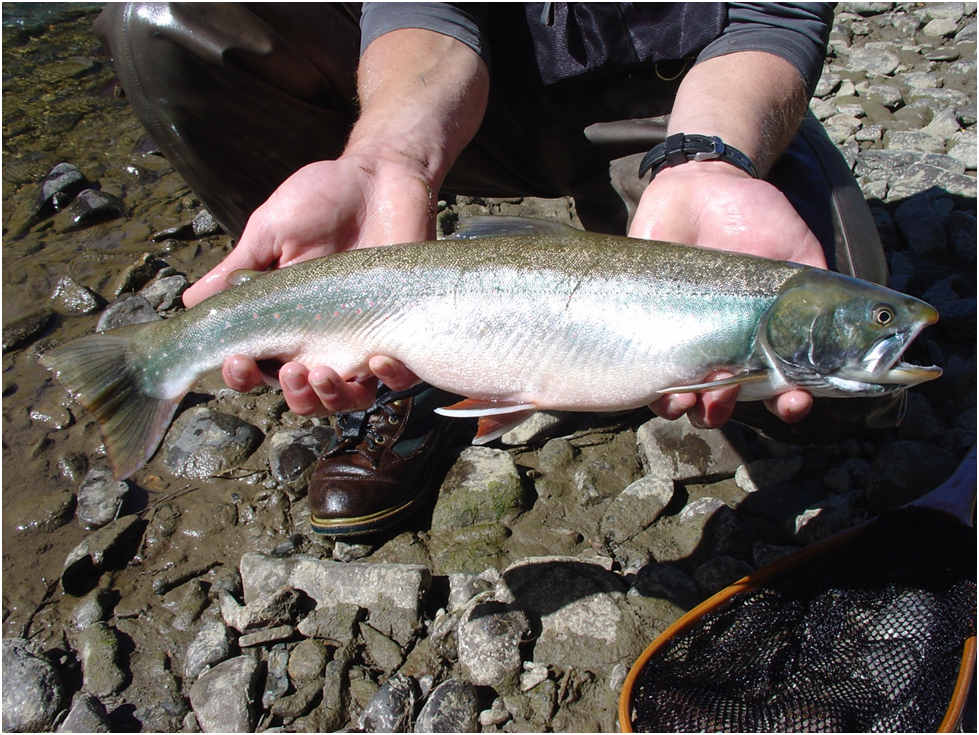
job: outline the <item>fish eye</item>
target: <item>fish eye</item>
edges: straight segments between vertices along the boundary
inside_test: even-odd
[[[887,326],[895,317],[894,311],[890,307],[883,305],[879,305],[874,308],[872,316],[873,322],[879,326]]]

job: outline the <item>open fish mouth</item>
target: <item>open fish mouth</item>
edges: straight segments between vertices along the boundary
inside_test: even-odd
[[[940,377],[943,371],[939,366],[922,366],[902,361],[901,357],[917,335],[928,324],[919,324],[913,328],[892,334],[879,340],[870,348],[857,368],[843,370],[839,376],[845,380],[885,387],[908,387]]]

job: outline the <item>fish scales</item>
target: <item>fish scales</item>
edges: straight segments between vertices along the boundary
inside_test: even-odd
[[[448,391],[524,413],[527,407],[584,411],[621,410],[651,402],[662,392],[697,383],[716,370],[746,375],[742,393],[755,399],[792,388],[786,372],[797,371],[801,383],[838,391],[818,369],[795,363],[824,353],[802,342],[819,327],[833,337],[849,332],[824,321],[855,293],[861,304],[891,299],[907,312],[891,307],[906,329],[883,339],[876,333],[874,370],[891,369],[909,339],[938,315],[924,303],[877,286],[795,264],[670,244],[568,230],[560,232],[404,245],[353,251],[268,272],[217,294],[174,318],[77,340],[42,357],[85,406],[94,406],[119,475],[131,473],[152,455],[181,398],[202,373],[217,368],[229,354],[331,366],[347,379],[368,376],[367,361],[376,354],[398,358],[422,379]],[[899,383],[936,375],[902,364]],[[152,434],[133,447],[126,437],[107,436],[123,427],[130,433]],[[866,386],[867,360],[862,368],[851,367],[846,380]],[[849,358],[855,364],[871,346],[865,344]],[[871,306],[861,306],[860,325],[869,318]],[[124,401],[142,401],[141,416]],[[111,386],[100,373],[115,375]]]

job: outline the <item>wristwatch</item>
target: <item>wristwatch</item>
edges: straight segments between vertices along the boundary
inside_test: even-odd
[[[677,165],[688,161],[723,160],[745,171],[754,178],[758,177],[757,170],[748,156],[732,146],[725,144],[719,137],[694,134],[677,133],[667,137],[664,142],[659,144],[650,150],[643,159],[639,168],[639,176],[641,177],[652,168],[652,178],[664,167]]]

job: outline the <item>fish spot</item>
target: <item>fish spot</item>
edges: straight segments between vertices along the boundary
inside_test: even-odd
[[[321,313],[317,313],[314,318],[314,320],[320,320],[322,319],[322,315]]]
[[[258,319],[258,315],[257,313],[253,313],[252,316],[253,319]]]
[[[278,313],[273,313],[273,315],[272,315],[275,320],[279,320],[280,318],[280,314]]]

